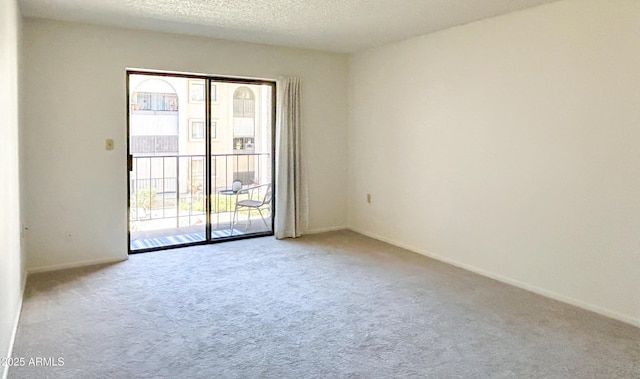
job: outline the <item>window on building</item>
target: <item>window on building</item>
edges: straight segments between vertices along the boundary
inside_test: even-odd
[[[211,87],[211,95],[210,93],[211,98],[211,102],[217,102],[217,86],[212,84]]]
[[[233,100],[233,148],[234,153],[251,153],[254,151],[255,137],[255,96],[253,91],[245,85],[237,89],[234,93]]]
[[[241,118],[255,118],[255,98],[254,94],[252,90],[246,87],[239,87],[234,93],[234,117]]]
[[[200,119],[196,120],[190,120],[190,140],[204,140],[205,136],[205,121]],[[216,140],[217,136],[217,122],[212,120],[211,123],[211,138]]]
[[[189,83],[189,101],[193,103],[200,103],[204,102],[205,98],[205,82],[198,80],[190,80]]]
[[[190,139],[193,140],[204,140],[205,136],[205,121],[203,120],[190,120]]]

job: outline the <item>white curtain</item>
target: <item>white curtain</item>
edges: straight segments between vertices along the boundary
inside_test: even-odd
[[[287,77],[278,79],[277,88],[276,148],[276,181],[275,214],[275,226],[274,235],[279,239],[290,237],[294,238],[298,237],[306,230],[308,221],[308,202],[304,163],[302,157],[300,103],[301,103],[300,78],[294,77]]]

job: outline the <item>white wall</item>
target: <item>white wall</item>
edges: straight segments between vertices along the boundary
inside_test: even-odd
[[[19,141],[18,73],[20,28],[21,21],[16,0],[0,1],[0,177],[0,299],[0,358],[8,356],[14,329],[16,325],[22,294],[23,270],[20,231],[21,220],[20,209]],[[2,366],[0,370],[0,377],[3,377],[6,367]]]
[[[125,258],[127,250],[126,233],[126,94],[125,71],[127,67],[267,78],[276,78],[280,75],[299,75],[303,81],[303,103],[304,141],[309,169],[310,205],[310,229],[346,226],[346,190],[347,57],[343,55],[191,37],[32,19],[24,21],[25,90],[25,172],[27,185],[25,218],[29,228],[27,239],[27,265],[30,269]],[[105,138],[115,138],[115,151],[104,151]]]
[[[532,290],[640,325],[640,48],[640,2],[632,0],[567,0],[467,25],[357,54],[350,58],[349,185],[350,189],[348,223],[353,229]],[[372,204],[366,204],[366,193],[372,193]]]

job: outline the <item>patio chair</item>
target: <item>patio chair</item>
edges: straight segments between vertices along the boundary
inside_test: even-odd
[[[235,206],[230,234],[233,235],[234,228],[237,221],[237,213],[239,209],[246,208],[248,209],[248,223],[250,226],[251,210],[255,209],[258,211],[268,231],[269,227],[266,221],[262,210],[267,209],[271,210],[272,190],[271,183],[269,183],[243,189],[249,192],[248,199],[237,200]]]

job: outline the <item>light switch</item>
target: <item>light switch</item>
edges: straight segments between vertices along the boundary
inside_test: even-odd
[[[114,140],[112,139],[106,139],[106,143],[105,146],[106,150],[113,150],[114,148]]]

